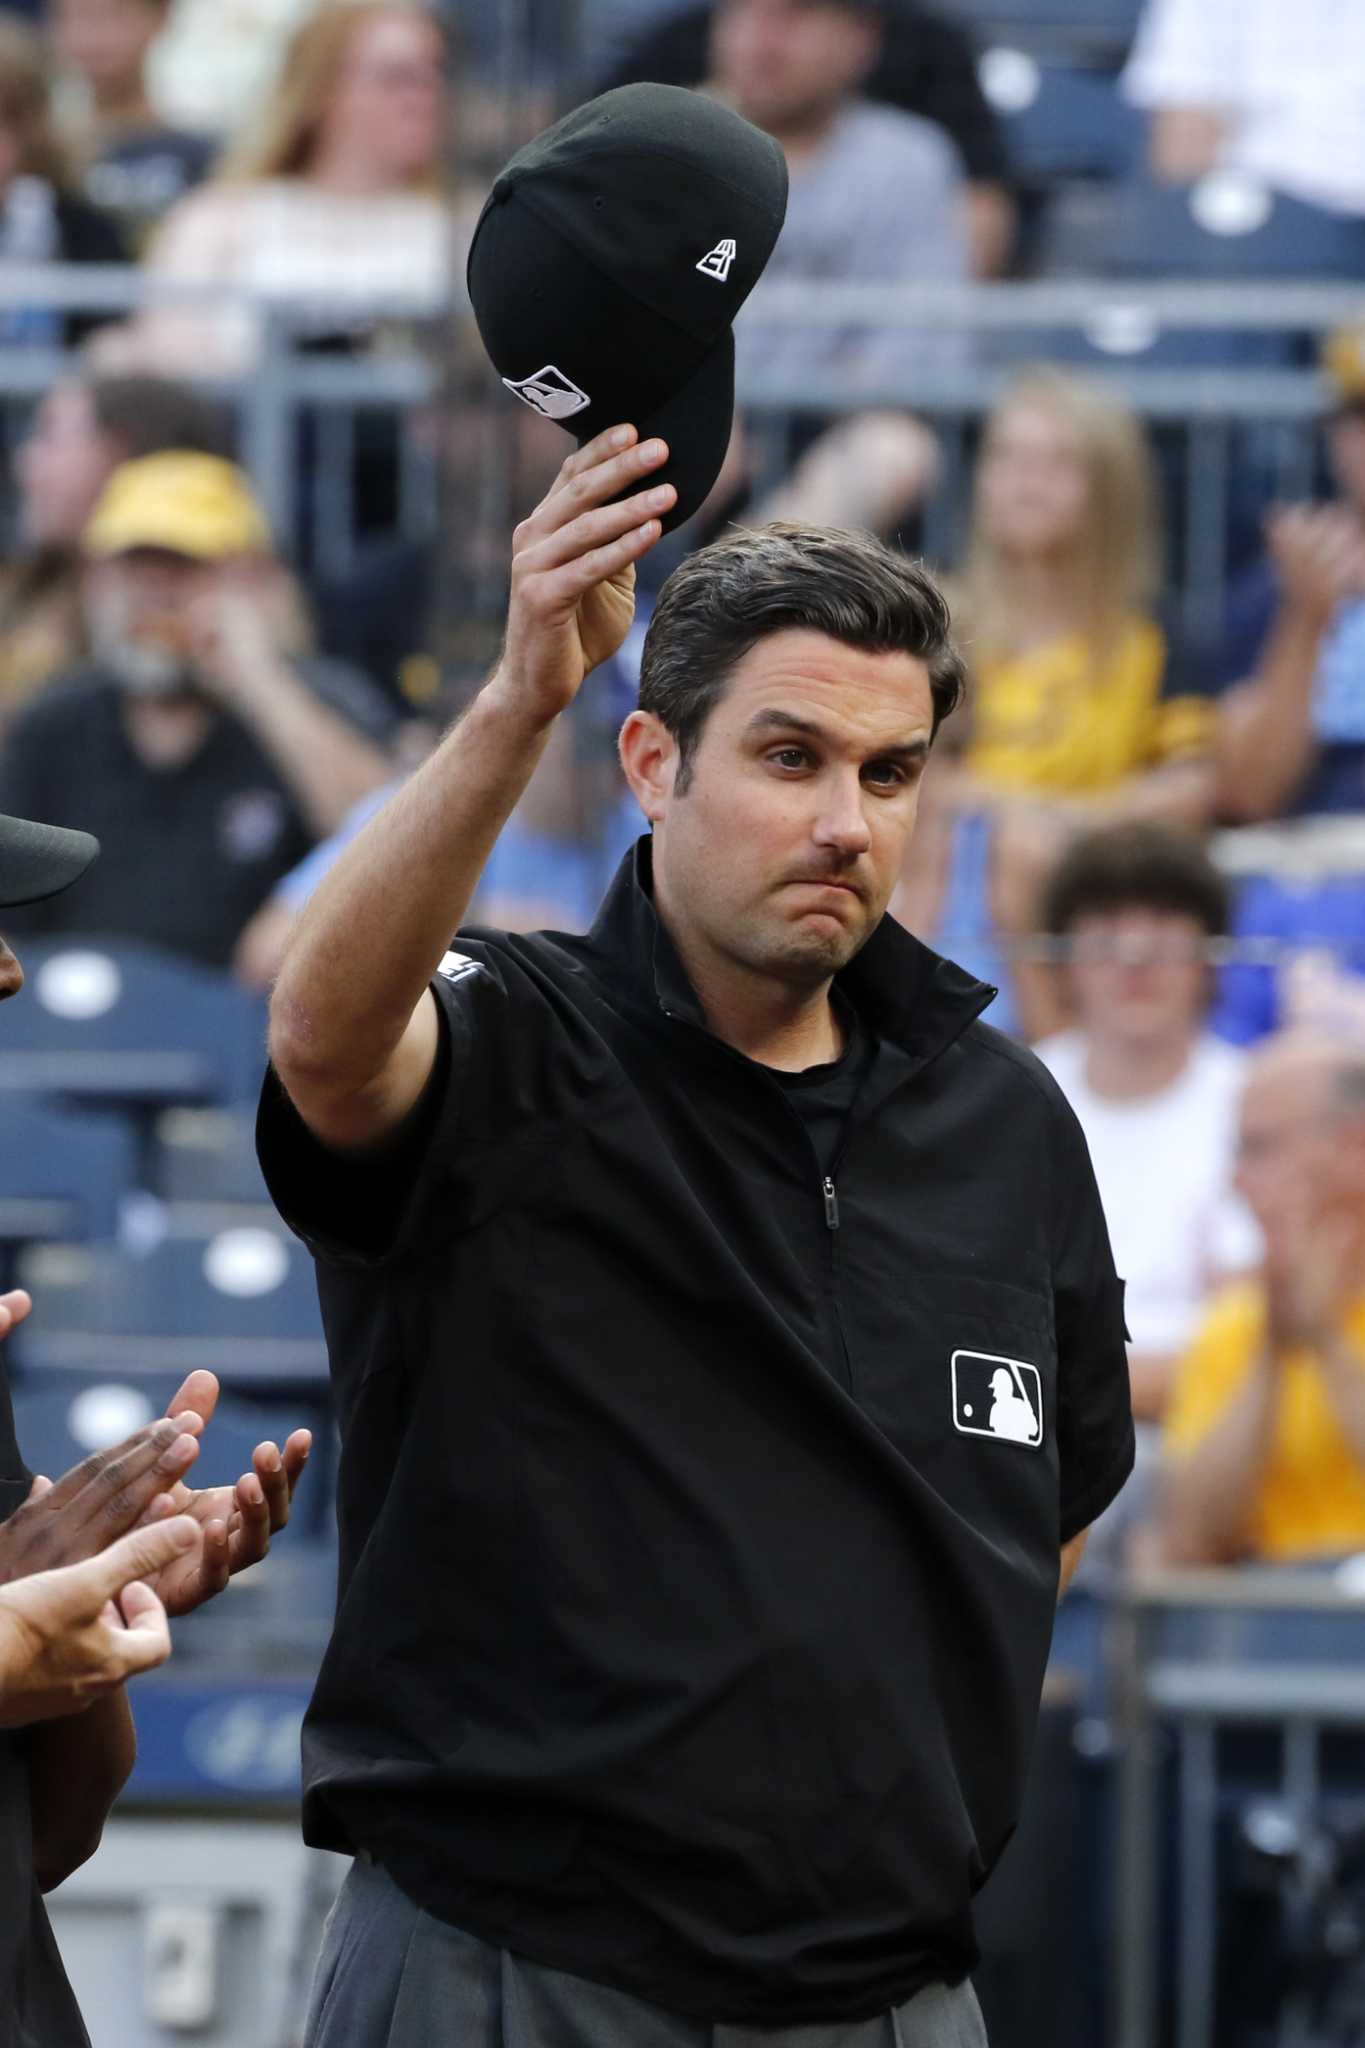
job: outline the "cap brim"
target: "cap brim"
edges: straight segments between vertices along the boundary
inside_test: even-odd
[[[634,421],[641,441],[657,437],[665,441],[670,451],[667,463],[648,483],[672,482],[678,494],[675,506],[661,520],[666,533],[683,524],[699,510],[720,475],[732,433],[735,404],[735,354],[733,332],[727,329],[688,382],[660,406]]]
[[[0,908],[25,905],[56,895],[80,878],[99,852],[99,842],[91,834],[0,815]]]

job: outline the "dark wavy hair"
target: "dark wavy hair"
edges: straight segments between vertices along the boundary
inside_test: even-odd
[[[1043,924],[1048,933],[1063,937],[1083,915],[1138,908],[1190,916],[1212,938],[1222,937],[1228,929],[1230,898],[1228,885],[1199,840],[1187,833],[1154,822],[1133,820],[1103,827],[1081,836],[1066,850],[1044,889]]]
[[[674,792],[685,793],[700,735],[735,666],[762,638],[786,630],[811,630],[863,651],[904,653],[926,663],[933,697],[933,733],[959,702],[964,686],[964,664],[952,640],[947,602],[926,569],[866,533],[776,521],[762,528],[736,531],[691,554],[664,582],[645,638],[638,700],[640,708],[657,716],[675,740],[680,758]]]

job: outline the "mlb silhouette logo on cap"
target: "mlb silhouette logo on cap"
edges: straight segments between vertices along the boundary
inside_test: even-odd
[[[506,377],[502,380],[508,389],[545,417],[561,421],[586,408],[591,402],[589,396],[553,365],[547,365],[520,383]]]
[[[514,156],[495,182],[475,231],[467,267],[471,300],[485,348],[508,390],[539,414],[565,425],[581,445],[623,420],[668,443],[671,458],[655,480],[674,484],[679,499],[662,524],[674,528],[698,509],[721,470],[735,410],[732,321],[767,264],[786,214],[786,161],[773,139],[703,94],[646,83],[615,89],[573,111]]]

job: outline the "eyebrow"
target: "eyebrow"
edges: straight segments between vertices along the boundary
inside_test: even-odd
[[[795,733],[827,745],[834,744],[831,734],[817,722],[778,708],[768,708],[755,713],[745,729],[746,735],[758,737],[766,733]],[[930,741],[921,737],[878,747],[868,759],[896,759],[919,762],[926,760],[930,750]]]

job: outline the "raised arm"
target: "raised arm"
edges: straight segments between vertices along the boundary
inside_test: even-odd
[[[1365,546],[1353,516],[1337,507],[1291,508],[1278,514],[1267,525],[1268,543],[1282,582],[1282,599],[1256,673],[1225,697],[1218,731],[1216,803],[1220,813],[1234,822],[1263,822],[1283,814],[1318,755],[1313,725],[1314,683],[1324,640],[1339,604],[1365,590]]]
[[[430,1075],[438,1044],[436,1007],[427,985],[465,915],[492,847],[530,779],[557,717],[573,701],[587,673],[621,646],[634,611],[634,564],[660,536],[660,518],[676,496],[668,484],[608,502],[642,482],[668,458],[664,443],[638,444],[633,427],[607,432],[567,459],[545,500],[514,535],[507,637],[497,669],[468,711],[424,765],[357,837],[310,900],[283,961],[271,1006],[270,1051],[277,1073],[303,1119],[324,1144],[359,1150],[383,1141],[414,1107]]]

